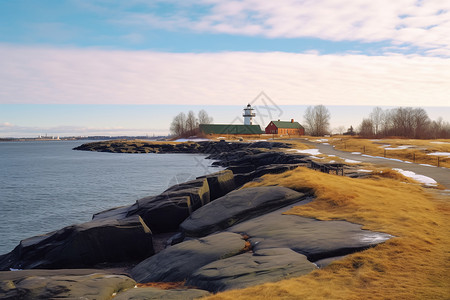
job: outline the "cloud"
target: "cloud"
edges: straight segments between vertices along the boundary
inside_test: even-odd
[[[168,3],[156,0],[151,9],[144,13],[126,13],[121,15],[121,21],[130,24],[162,28],[172,30],[190,30],[200,32],[222,33],[235,35],[264,36],[270,38],[295,38],[310,37],[333,41],[389,42],[393,45],[411,45],[424,49],[450,49],[450,1],[384,0],[316,0],[312,1],[296,0],[263,1],[257,0],[228,1],[218,0],[199,0],[186,2],[182,5],[172,5],[170,13],[162,15],[154,8]],[[136,5],[135,1],[128,5]],[[429,52],[430,56],[436,52]]]
[[[2,85],[0,92],[0,103],[98,104],[216,104],[241,105],[263,90],[276,100],[278,105],[308,105],[313,104],[336,105],[388,105],[411,106],[448,106],[448,96],[450,92],[450,58],[396,55],[388,56],[369,56],[353,54],[341,55],[323,55],[313,52],[300,54],[275,52],[259,53],[245,52],[205,53],[171,53],[136,51],[113,51],[90,49],[29,48],[3,45],[0,49],[0,56],[9,58],[1,61],[0,78]]]
[[[2,130],[4,128],[9,128],[14,126],[14,125],[8,122],[3,122],[5,123],[0,123],[0,130]]]

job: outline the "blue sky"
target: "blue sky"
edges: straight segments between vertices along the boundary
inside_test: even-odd
[[[322,104],[330,108],[332,127],[356,125],[376,106],[389,107],[402,106],[425,107],[432,119],[442,116],[447,122],[450,117],[450,2],[433,0],[318,0],[314,1],[298,0],[265,1],[261,0],[185,0],[139,0],[117,1],[93,0],[1,0],[0,6],[0,136],[28,136],[56,132],[60,135],[113,134],[166,134],[172,117],[181,111],[205,109],[219,122],[230,122],[241,115],[241,109],[263,91],[269,96],[274,104],[285,108],[280,118],[301,120],[306,106]]]

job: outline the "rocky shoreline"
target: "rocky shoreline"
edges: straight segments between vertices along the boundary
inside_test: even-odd
[[[169,144],[112,141],[84,144],[74,150],[120,153],[202,153],[215,160],[214,164],[227,169],[170,187],[160,195],[145,197],[130,205],[114,208],[95,214],[90,222],[65,227],[59,230],[24,240],[12,251],[0,257],[0,299],[45,299],[54,297],[63,298],[111,299],[113,295],[118,299],[192,299],[220,291],[245,287],[302,275],[345,255],[369,248],[390,238],[387,234],[362,230],[359,225],[341,221],[323,221],[281,214],[291,206],[304,204],[314,199],[314,190],[297,191],[278,186],[238,189],[243,185],[266,174],[280,173],[302,166],[311,166],[311,160],[306,155],[288,154],[279,150],[289,148],[290,144],[265,142],[245,143],[207,142]],[[158,283],[163,282],[183,282],[178,289],[166,290],[140,285],[136,283]],[[26,270],[10,272],[16,269]]]

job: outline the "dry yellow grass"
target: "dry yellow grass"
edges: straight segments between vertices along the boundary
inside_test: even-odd
[[[398,174],[389,178],[379,176],[368,179],[356,179],[326,174],[302,168],[281,174],[264,176],[262,181],[245,186],[278,185],[294,188],[314,188],[317,198],[307,205],[295,207],[286,213],[317,218],[323,220],[345,220],[356,223],[363,224],[363,228],[392,234],[396,237],[371,249],[351,255],[324,268],[300,277],[238,290],[229,291],[212,296],[207,299],[399,299],[450,299],[450,247],[449,226],[450,205],[447,198],[439,198],[435,191],[423,188],[418,185],[407,183],[407,179]]]
[[[356,137],[341,136],[337,137],[326,138],[328,143],[334,145],[336,149],[351,152],[359,152],[375,156],[384,156],[423,164],[438,165],[438,157],[427,154],[435,152],[450,152],[450,140],[446,139],[434,140],[402,139],[361,139]],[[439,160],[439,166],[450,168],[450,158],[441,156],[440,155]],[[400,146],[411,146],[407,149],[389,150],[385,150],[385,148],[397,148]],[[311,141],[318,140],[318,138],[309,138]],[[382,147],[386,145],[391,145],[387,147]]]

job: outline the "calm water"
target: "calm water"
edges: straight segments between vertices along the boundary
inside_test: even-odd
[[[76,151],[70,149],[83,143],[83,141],[33,141],[31,142],[0,142],[0,254],[11,251],[22,239],[55,230],[68,225],[89,221],[94,213],[114,207],[129,204],[142,197],[159,194],[171,185],[220,170],[209,166],[212,160],[206,160],[204,155],[180,154],[123,154]]]

